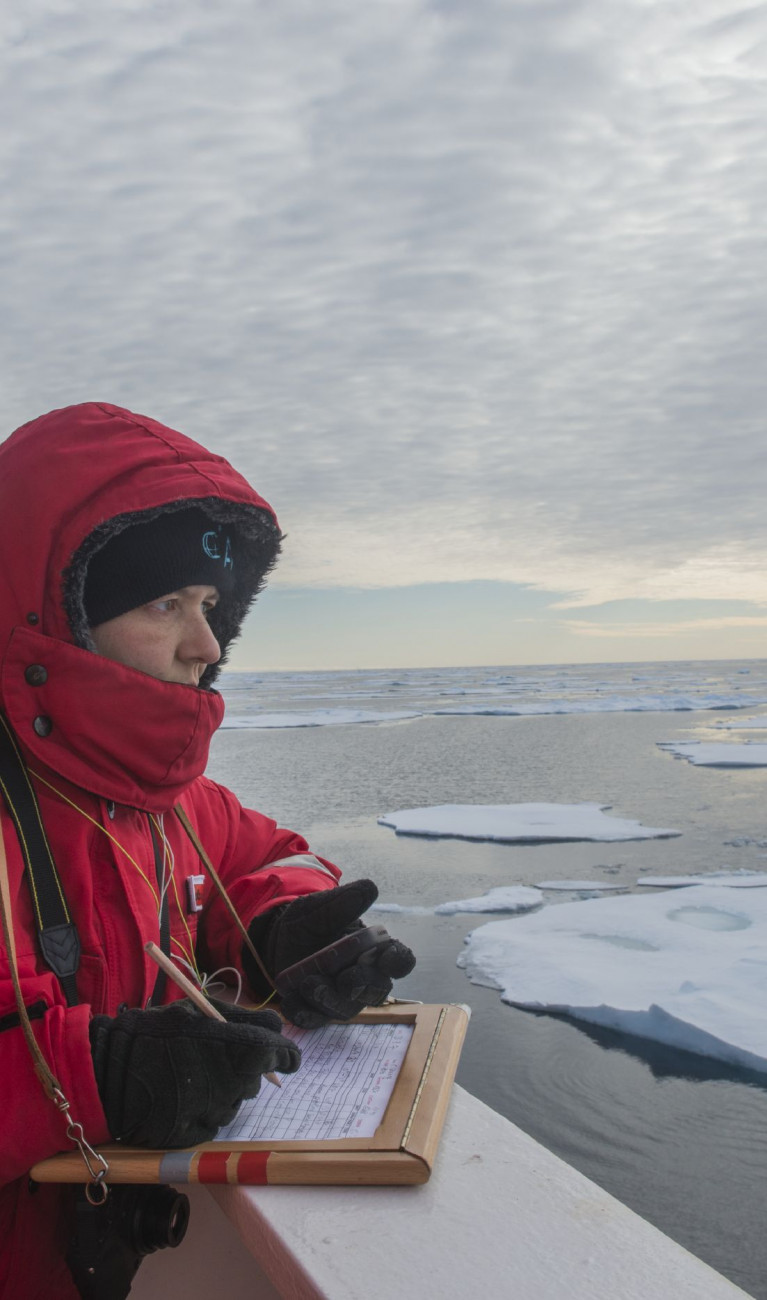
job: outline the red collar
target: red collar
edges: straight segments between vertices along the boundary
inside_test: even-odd
[[[2,695],[8,718],[23,747],[39,761],[74,784],[104,798],[156,813],[170,809],[188,786],[205,771],[211,738],[223,719],[225,704],[218,693],[161,681],[77,647],[23,627],[14,628],[1,666]],[[30,672],[33,665],[45,671]]]

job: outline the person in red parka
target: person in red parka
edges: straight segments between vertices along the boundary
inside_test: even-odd
[[[269,1071],[298,1069],[299,1054],[273,1011],[224,1010],[225,1024],[205,1017],[160,973],[143,948],[151,939],[196,978],[227,966],[241,971],[252,1001],[269,997],[269,978],[356,927],[377,894],[371,881],[339,885],[339,868],[312,853],[305,839],[240,804],[233,793],[204,776],[210,741],[225,711],[214,684],[232,641],[279,553],[281,534],[272,509],[224,459],[154,420],[95,401],[54,411],[18,429],[0,448],[0,712],[32,786],[78,945],[79,959],[73,978],[62,979],[43,951],[35,903],[16,825],[4,800],[0,812],[19,985],[35,1039],[91,1145],[117,1140],[158,1148],[187,1146],[211,1138]],[[72,1197],[66,1188],[29,1183],[28,1170],[38,1160],[71,1147],[62,1115],[41,1087],[22,1027],[6,945],[0,952],[0,1112],[5,1120],[0,1165],[0,1295],[3,1300],[71,1299],[81,1294],[65,1259],[72,1231]],[[415,962],[408,948],[392,939],[373,962],[309,981],[283,1002],[283,1014],[301,1026],[352,1017],[363,1005],[380,1003]],[[261,959],[257,962],[197,850],[191,825]]]

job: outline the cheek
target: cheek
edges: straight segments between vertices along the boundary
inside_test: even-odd
[[[133,636],[131,644],[131,653],[136,657],[140,657],[147,661],[162,663],[173,659],[174,649],[173,638],[163,634],[163,629],[147,628],[143,633]]]
[[[141,628],[132,627],[121,637],[112,657],[129,667],[152,673],[163,669],[172,658],[172,652],[167,645],[167,638],[150,626]]]

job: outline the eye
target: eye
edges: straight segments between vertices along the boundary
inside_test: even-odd
[[[170,597],[151,602],[149,607],[164,613],[168,613],[174,611],[178,605],[178,600],[174,597]]]

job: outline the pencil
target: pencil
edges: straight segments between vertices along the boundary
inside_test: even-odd
[[[184,975],[155,943],[150,941],[143,946],[148,955],[189,998],[198,1008],[202,1013],[213,1019],[226,1023],[226,1019],[202,992]],[[268,1081],[277,1087],[281,1087],[281,1082],[275,1072],[268,1072],[264,1076]]]

